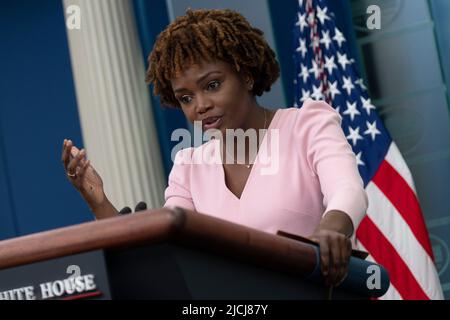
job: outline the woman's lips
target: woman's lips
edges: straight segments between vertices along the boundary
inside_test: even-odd
[[[223,117],[217,117],[217,118],[214,122],[210,123],[203,123],[203,131],[205,131],[209,129],[217,129],[221,126],[223,121]]]

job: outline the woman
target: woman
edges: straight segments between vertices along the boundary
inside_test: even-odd
[[[272,111],[259,105],[255,97],[269,90],[279,76],[279,67],[273,51],[266,42],[261,31],[252,27],[240,14],[229,10],[188,10],[186,15],[178,18],[160,34],[150,55],[147,81],[153,84],[155,94],[159,95],[163,105],[181,108],[189,122],[201,121],[202,130],[216,129],[222,136],[195,148],[189,148],[179,151],[165,191],[166,206],[180,206],[268,232],[284,231],[305,236],[319,243],[323,274],[328,285],[338,285],[345,278],[352,246],[350,241],[367,208],[367,198],[357,168],[356,159],[341,129],[339,114],[326,103],[307,100],[300,109],[291,108]],[[104,194],[101,179],[85,157],[85,151],[76,149],[70,140],[64,140],[62,160],[70,181],[80,192],[98,219],[117,215],[117,211]],[[245,147],[245,155],[237,154],[237,149],[229,147],[226,129],[255,130],[260,145],[255,154]],[[219,165],[190,161],[181,164],[180,159],[196,159],[199,155],[219,150],[222,161]],[[261,174],[263,167],[258,161],[268,154],[277,164],[272,174]],[[268,140],[275,141],[276,151],[266,148]],[[241,155],[246,163],[237,161]]]

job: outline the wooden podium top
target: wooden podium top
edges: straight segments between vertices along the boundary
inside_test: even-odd
[[[168,242],[212,251],[295,275],[306,276],[312,272],[318,263],[316,251],[312,246],[295,240],[263,232],[192,211],[176,208],[174,210],[163,208],[162,209],[145,211],[77,225],[7,240],[0,242],[0,270],[26,264],[94,250],[132,247],[147,244]]]

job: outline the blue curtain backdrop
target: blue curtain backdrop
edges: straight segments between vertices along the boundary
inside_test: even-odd
[[[19,0],[15,1],[0,1],[0,165],[0,239],[4,239],[82,222],[93,218],[81,198],[66,179],[60,160],[63,138],[68,137],[74,140],[78,145],[82,144],[74,87],[66,34],[62,2],[58,0]]]

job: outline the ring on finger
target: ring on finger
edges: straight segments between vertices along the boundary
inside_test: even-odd
[[[72,173],[72,174],[68,172],[67,175],[67,176],[72,178],[76,178],[77,174],[76,173]]]

